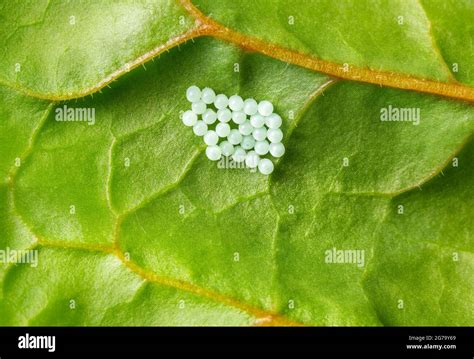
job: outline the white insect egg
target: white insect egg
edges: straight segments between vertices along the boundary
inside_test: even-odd
[[[234,148],[234,155],[233,153],[232,158],[235,162],[240,162],[238,163],[245,161],[246,156],[246,152],[242,147],[238,146]]]
[[[247,153],[245,160],[246,166],[250,168],[256,168],[258,165],[260,161],[260,157],[255,151],[251,151]]]
[[[254,128],[258,128],[263,127],[265,123],[265,119],[262,115],[258,114],[255,114],[250,117],[250,122]]]
[[[229,102],[228,104],[230,109],[234,111],[240,111],[243,109],[244,103],[242,97],[241,97],[237,95],[234,95],[229,98]]]
[[[252,115],[256,114],[258,109],[258,105],[256,101],[252,98],[249,98],[244,101],[243,109],[244,113],[248,115]]]
[[[191,107],[193,112],[199,115],[199,114],[203,114],[206,110],[206,105],[205,103],[201,101],[196,101],[198,102],[193,102]]]
[[[187,110],[189,111],[185,111],[182,116],[182,120],[183,124],[189,127],[193,126],[196,124],[197,120],[197,116],[193,111]]]
[[[284,145],[280,142],[276,143],[271,143],[269,147],[269,151],[272,156],[277,158],[282,157],[285,152],[285,148]]]
[[[215,131],[219,137],[227,137],[229,134],[231,129],[228,123],[221,123],[217,124]]]
[[[214,101],[214,106],[218,109],[223,109],[227,107],[228,105],[228,98],[227,96],[223,94],[218,94],[220,95],[217,95]]]
[[[227,141],[222,141],[219,146],[223,155],[227,157],[232,155],[234,152],[234,147],[231,143]]]
[[[259,171],[264,175],[268,175],[272,173],[274,169],[274,166],[272,161],[268,159],[264,158],[259,161],[258,166]]]
[[[273,104],[265,99],[258,104],[258,112],[263,116],[269,116],[273,111]]]
[[[254,128],[253,127],[250,123],[249,121],[245,121],[245,122],[239,125],[239,130],[241,134],[246,136],[251,134]]]
[[[215,131],[211,130],[209,130],[204,136],[204,141],[208,146],[212,146],[217,144],[219,139],[219,137]]]
[[[238,130],[234,129],[232,129],[227,137],[228,142],[229,142],[234,145],[240,144],[242,140],[242,136],[240,132]]]
[[[267,129],[264,127],[260,127],[262,128],[254,128],[252,134],[256,141],[262,141],[266,139],[267,135]]]
[[[207,124],[203,121],[199,120],[201,121],[197,121],[195,125],[193,127],[193,131],[196,136],[204,136],[207,132],[208,128]]]
[[[235,162],[244,163],[250,168],[257,168],[263,175],[269,175],[275,170],[272,160],[260,157],[270,154],[277,159],[285,154],[285,146],[281,142],[283,138],[283,133],[281,129],[282,121],[281,116],[273,112],[274,108],[272,102],[265,100],[258,102],[252,98],[243,100],[241,96],[235,95],[228,97],[224,94],[216,94],[212,88],[206,87],[202,90],[193,84],[186,91],[186,99],[191,102],[191,109],[184,112],[181,117],[183,124],[192,128],[195,136],[202,136],[206,146],[206,156],[212,161],[218,161],[222,156],[231,157]],[[212,125],[218,121],[215,130],[209,130],[207,125]],[[238,125],[238,129],[232,129],[230,125],[231,120]],[[206,107],[211,104],[215,105],[215,109]],[[225,139],[219,144],[220,137]],[[202,119],[198,120],[200,114]]]
[[[233,111],[232,114],[232,118],[234,123],[239,124],[239,125],[245,122],[247,118],[246,114],[244,112],[240,111]]]
[[[202,115],[202,118],[205,123],[209,125],[214,124],[217,119],[217,115],[215,111],[211,109],[207,109]]]
[[[222,154],[221,151],[220,147],[216,145],[212,145],[214,146],[208,146],[206,149],[206,156],[212,161],[216,161],[220,159]]]
[[[199,88],[199,87],[192,85],[194,86],[190,86],[186,91],[186,97],[188,101],[192,102],[196,102],[200,100],[201,98],[201,91]]]
[[[222,109],[218,110],[217,115],[218,120],[221,122],[222,122],[226,123],[230,121],[232,117],[232,114],[230,110],[226,108],[224,109]]]
[[[279,129],[269,129],[267,132],[267,138],[268,138],[270,142],[275,143],[281,142],[283,138],[283,134],[281,130]]]
[[[212,104],[214,101],[216,97],[216,95],[213,89],[207,87],[203,89],[201,93],[201,98],[204,103],[208,104]]]
[[[269,145],[268,141],[264,140],[266,141],[257,141],[255,144],[254,149],[256,153],[263,156],[264,155],[268,153],[269,149]]]
[[[246,150],[250,150],[254,148],[255,142],[255,138],[254,140],[253,136],[243,136],[242,142],[241,143],[241,147]]]
[[[282,121],[281,117],[277,114],[274,113],[269,116],[265,118],[265,122],[268,128],[273,129],[279,128],[281,126],[282,122]]]

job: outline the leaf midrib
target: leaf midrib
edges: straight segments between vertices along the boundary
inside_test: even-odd
[[[393,72],[381,71],[365,68],[352,67],[346,72],[340,64],[321,59],[260,40],[233,30],[203,14],[190,0],[175,0],[196,20],[196,26],[184,33],[169,39],[166,43],[162,44],[134,59],[108,75],[94,86],[79,91],[60,94],[39,92],[18,84],[0,78],[0,83],[26,95],[32,97],[55,101],[69,100],[86,96],[99,92],[126,73],[142,65],[174,47],[193,39],[204,36],[214,37],[234,44],[246,50],[263,54],[270,57],[343,80],[368,83],[376,85],[437,95],[469,102],[474,102],[474,88],[460,83],[456,81],[446,82],[433,81]],[[445,63],[431,32],[431,22],[430,24],[430,35],[434,50]],[[428,20],[428,16],[422,5],[418,2]]]
[[[381,71],[363,68],[351,67],[350,71],[345,72],[342,65],[328,61],[319,59],[307,54],[302,53],[282,47],[278,45],[265,42],[256,38],[237,32],[206,16],[189,0],[178,0],[181,4],[196,20],[198,25],[197,29],[201,29],[201,35],[209,35],[235,44],[247,50],[258,52],[270,57],[344,80],[369,83],[378,85],[407,90],[411,90],[453,98],[470,102],[474,102],[474,88],[462,84],[455,81],[446,83],[422,79],[393,72]]]

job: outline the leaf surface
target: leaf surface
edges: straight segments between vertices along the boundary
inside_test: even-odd
[[[181,36],[192,29],[194,25],[193,19],[174,0],[142,1],[83,1],[39,0],[20,3],[12,2],[3,2],[0,6],[2,26],[0,26],[0,43],[4,50],[0,56],[0,81],[35,96],[51,98],[63,98],[78,97],[94,92],[124,72],[128,71],[140,64],[135,61],[140,57],[149,58],[182,41]]]

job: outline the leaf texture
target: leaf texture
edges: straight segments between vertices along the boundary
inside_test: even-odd
[[[468,24],[473,4],[453,1],[443,12],[436,1],[341,2],[236,2],[198,0],[194,6],[187,2],[158,1],[97,3],[37,2],[16,8],[1,4],[2,14],[13,14],[0,27],[0,41],[7,50],[0,58],[0,232],[0,249],[38,250],[38,266],[0,264],[0,323],[4,325],[472,325],[474,309],[472,198],[473,108],[465,94],[472,90],[472,55],[462,49],[472,37]],[[188,105],[183,93],[192,84],[211,87],[218,92],[271,100],[282,117],[286,153],[276,164],[275,172],[268,177],[242,169],[220,169],[205,157],[203,142],[181,123],[179,115]],[[395,81],[386,87],[316,69],[298,62],[303,57],[339,67],[346,63],[374,77],[379,71]],[[419,109],[420,123],[380,121],[380,110],[389,106]],[[96,123],[56,121],[57,108],[94,108]],[[327,263],[326,255],[334,249],[356,249],[364,252],[364,263]],[[424,89],[394,86],[408,80],[431,85]],[[454,93],[441,95],[432,84],[444,84]],[[458,14],[455,26],[447,26],[447,19]],[[452,63],[458,63],[460,72],[452,72]],[[21,63],[21,71],[15,73],[16,62]],[[396,21],[405,14],[403,26]]]

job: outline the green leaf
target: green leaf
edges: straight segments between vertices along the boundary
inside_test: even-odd
[[[63,98],[78,97],[94,92],[123,73],[140,64],[134,61],[141,56],[148,59],[180,41],[179,37],[195,25],[192,19],[174,0],[140,1],[99,1],[72,2],[57,0],[40,0],[20,3],[6,2],[0,4],[1,21],[0,32],[0,44],[4,50],[0,56],[0,81],[30,94],[48,98]]]
[[[332,0],[298,0],[289,2],[284,0],[273,1],[261,0],[242,2],[235,2],[223,0],[196,0],[195,3],[199,10],[225,26],[250,36],[334,63],[412,75],[421,78],[446,82],[455,78],[460,81],[473,85],[472,72],[474,68],[472,38],[474,34],[471,24],[474,20],[472,5],[467,2],[438,0],[422,1],[382,1],[374,2],[367,0],[358,1],[346,0],[341,1],[336,5]],[[453,73],[453,63],[458,64],[458,69]]]
[[[0,89],[0,250],[36,250],[38,265],[0,263],[0,325],[473,325],[473,240],[473,105],[429,94],[342,80],[279,60],[281,49],[252,52],[236,45],[212,27],[206,30],[173,1],[145,3],[112,2],[109,22],[101,18],[105,5],[51,2],[51,6],[25,5],[11,21],[17,37],[24,31],[38,41],[55,43],[44,62],[44,47],[28,47],[13,39],[1,62],[21,52],[38,60],[25,62],[33,69],[9,78],[7,65],[0,72],[8,81]],[[355,1],[339,7],[323,2],[306,12],[302,2],[268,11],[264,1],[256,1],[252,9],[221,1],[199,2],[199,8],[230,27],[236,26],[242,41],[249,34],[270,47],[275,44],[333,61],[447,81],[450,77],[429,35],[429,17],[442,50],[458,59],[456,44],[445,39],[443,14],[424,4],[391,2],[381,10]],[[268,177],[242,169],[221,169],[205,157],[203,143],[180,121],[179,114],[189,106],[183,93],[192,84],[212,87],[218,92],[271,100],[282,117],[286,153],[276,164],[275,172]],[[89,15],[76,35],[58,42],[51,27],[59,18],[68,20],[72,10]],[[56,109],[65,107],[95,109],[95,123],[56,121]],[[419,110],[420,122],[381,121],[381,110],[389,106]],[[130,72],[120,70],[123,63],[133,62],[156,45],[171,48],[160,58]],[[116,70],[120,78],[101,93],[64,102],[50,102],[32,97],[61,98],[98,91],[101,82]],[[328,253],[339,250],[359,251],[355,263],[328,263]],[[194,26],[197,32],[229,40],[200,38],[175,47],[174,39]],[[72,47],[79,46],[88,61],[57,62]],[[406,28],[393,28],[389,20],[403,10],[411,14]],[[282,20],[294,13],[299,28],[287,28]],[[467,70],[457,79],[466,83],[473,81]],[[145,15],[151,9],[160,12],[160,20]],[[0,26],[0,42],[5,40],[8,26]],[[185,29],[174,20],[185,13]],[[473,61],[458,57],[465,70]],[[460,19],[453,36],[466,25]],[[130,12],[129,17],[118,17],[116,12]],[[319,31],[306,31],[313,22]],[[330,21],[337,14],[345,21]],[[361,10],[344,13],[351,6]],[[106,33],[106,45],[98,46]]]

